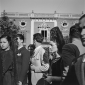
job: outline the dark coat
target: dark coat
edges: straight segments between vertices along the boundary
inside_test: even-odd
[[[61,58],[62,56],[63,63],[65,67],[69,65],[70,66],[74,58],[79,56],[80,54],[79,50],[77,46],[73,44],[68,44],[64,45],[62,49],[62,53]]]
[[[2,82],[3,80],[3,84],[1,85],[14,85],[12,83],[13,75],[12,77],[13,70],[12,72],[13,59],[13,55],[11,50],[6,50],[8,51],[1,51],[0,54],[0,73],[1,77],[0,75]],[[1,71],[1,69],[2,69],[2,70]],[[1,84],[1,83],[0,82],[0,84]]]
[[[80,85],[85,85],[85,54],[81,54],[83,55],[79,56],[79,58],[78,58],[76,63],[75,64],[75,69],[76,75]]]
[[[63,61],[65,66],[70,65],[67,75],[65,79],[62,83],[61,85],[85,85],[85,60],[83,64],[83,59],[85,58],[85,54],[79,55],[80,53],[78,49],[75,45],[71,44],[67,44],[69,45],[65,45],[63,50],[64,50],[62,57]]]
[[[27,77],[27,73],[29,66],[30,58],[30,54],[28,50],[24,47],[20,48],[17,52],[16,60],[16,64],[17,76],[17,81],[21,81],[24,85],[26,83]]]
[[[75,58],[79,57],[80,53],[78,47],[76,45],[72,44],[68,44],[64,45],[64,47],[62,49],[62,57],[61,55],[62,59],[63,62],[64,66],[64,67],[69,66],[69,70],[66,77],[64,81],[61,85],[79,85],[78,80],[76,76],[75,68],[74,64],[72,67],[71,64],[72,66],[72,62]]]

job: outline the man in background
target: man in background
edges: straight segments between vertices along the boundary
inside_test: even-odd
[[[18,85],[25,85],[27,82],[27,73],[29,66],[30,58],[30,54],[28,50],[23,46],[24,40],[24,36],[22,34],[18,34],[17,37],[18,48],[17,51],[16,63],[17,77],[17,81]]]

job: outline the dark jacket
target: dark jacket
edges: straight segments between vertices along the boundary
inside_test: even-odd
[[[75,69],[76,75],[80,85],[85,85],[85,54],[81,54],[83,55],[79,56],[79,58],[78,58],[76,63],[75,64]]]
[[[11,50],[6,50],[8,51],[1,51],[0,54],[0,73],[1,77],[0,75],[1,80],[0,78],[1,81],[2,79],[3,83],[2,85],[11,85],[12,83],[11,79],[12,81],[12,75],[10,74],[14,71],[12,71],[13,59],[13,55]],[[0,84],[1,84],[1,83],[0,82]]]
[[[68,44],[64,45],[64,47],[62,49],[62,53],[61,58],[62,56],[63,63],[65,67],[69,65],[70,66],[74,58],[79,56],[80,54],[79,50],[77,46],[73,44]]]
[[[63,52],[62,57],[64,64],[64,66],[68,66],[69,65],[70,66],[66,77],[64,81],[63,81],[61,85],[85,85],[85,63],[82,62],[85,57],[85,54],[80,55],[80,53],[76,45],[70,44],[66,44],[68,45],[65,45],[63,49],[64,51],[63,50],[62,54]]]
[[[27,76],[26,78],[27,74],[27,72],[29,67],[30,55],[28,50],[24,47],[20,48],[17,52],[16,60],[16,64],[17,76],[17,81],[21,81],[24,85],[25,84],[27,79],[26,80]]]

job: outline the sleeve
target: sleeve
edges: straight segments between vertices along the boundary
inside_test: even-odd
[[[19,81],[22,81],[22,83],[27,73],[29,66],[30,58],[30,54],[28,50],[24,50],[22,54],[23,58],[22,59],[22,68]]]
[[[35,72],[44,72],[48,71],[49,67],[49,60],[47,52],[45,51],[43,55],[43,59],[42,57],[43,60],[41,60],[41,66],[39,67],[35,67]]]
[[[68,45],[65,45],[62,49],[62,55],[61,55],[64,66],[65,67],[70,66],[72,62],[72,61],[75,57],[75,54],[73,49],[71,49],[73,48]]]

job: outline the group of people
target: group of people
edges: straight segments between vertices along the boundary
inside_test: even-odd
[[[49,68],[49,60],[47,54],[46,55],[45,51],[41,45],[41,44],[43,41],[43,36],[39,33],[37,33],[33,35],[34,38],[33,39],[35,47],[35,50],[32,57],[31,54],[29,51],[29,50],[26,49],[23,44],[24,40],[24,36],[21,34],[17,34],[16,39],[17,44],[14,46],[16,46],[14,50],[12,47],[13,47],[12,45],[13,43],[11,41],[11,37],[7,35],[5,35],[5,34],[0,37],[0,48],[1,46],[0,53],[0,84],[3,85],[26,85],[27,83],[27,79],[28,75],[27,75],[29,71],[29,67],[30,65],[31,73],[31,81],[32,85],[36,85],[39,79],[42,78],[44,72],[48,72],[47,71]]]
[[[55,33],[57,28],[55,30],[52,36],[52,38],[54,42],[55,43],[56,43],[58,49],[56,49],[57,53],[59,53],[60,57],[60,60],[59,57],[56,53],[57,60],[56,58],[55,60],[57,61],[55,62],[51,65],[52,67],[52,72],[53,72],[51,76],[48,75],[46,79],[46,81],[50,82],[49,83],[48,85],[51,83],[51,85],[85,85],[85,68],[84,70],[85,66],[85,56],[84,58],[85,52],[85,15],[84,15],[80,17],[79,21],[80,22],[70,27],[69,34],[69,43],[65,44],[63,41],[63,37],[62,39],[61,35],[59,37],[59,34],[61,34],[62,33]],[[55,46],[54,46],[55,48],[57,47]],[[56,34],[56,36],[54,35]]]
[[[0,48],[1,46],[0,55],[0,62],[1,60],[0,65],[0,84],[3,85],[22,85],[22,81],[23,83],[23,85],[25,84],[27,80],[26,81],[27,72],[29,67],[30,55],[29,51],[23,46],[24,38],[24,36],[20,34],[18,34],[16,38],[17,44],[16,48],[17,46],[15,53],[13,50],[15,49],[12,49],[12,45],[11,38],[10,36],[4,34],[4,36],[3,34],[0,38]]]
[[[17,34],[16,39],[17,45],[14,50],[12,47],[14,46],[12,46],[13,44],[10,36],[6,35],[5,34],[0,37],[0,85],[26,85],[28,79],[28,85],[67,85],[85,85],[85,76],[84,71],[85,73],[84,66],[85,66],[84,63],[85,62],[83,54],[84,56],[85,52],[85,15],[81,16],[78,23],[72,26],[71,27],[69,33],[69,43],[67,44],[66,45],[62,34],[62,33],[57,25],[57,27],[53,27],[50,31],[50,39],[51,41],[49,43],[50,49],[48,50],[49,52],[44,48],[42,44],[43,40],[43,36],[39,33],[35,33],[33,36],[33,41],[32,50],[30,46],[29,45],[29,49],[26,49],[23,44],[24,42],[24,36],[21,34]],[[71,67],[74,66],[74,68]],[[30,74],[30,79],[29,77]],[[30,52],[29,50],[30,48]]]

